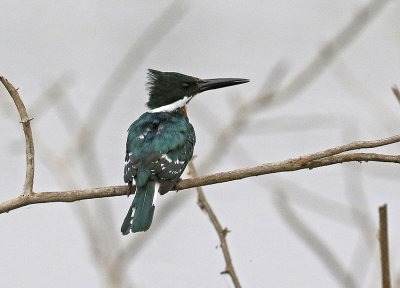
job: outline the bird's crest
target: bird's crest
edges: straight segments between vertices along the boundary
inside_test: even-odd
[[[149,91],[150,94],[152,90],[153,90],[156,85],[157,81],[159,77],[163,72],[151,69],[148,69],[147,80],[146,86],[146,90]]]

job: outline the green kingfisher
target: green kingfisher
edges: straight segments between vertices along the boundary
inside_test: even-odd
[[[126,235],[130,232],[148,231],[152,221],[155,207],[154,203],[157,191],[162,195],[174,188],[192,156],[196,139],[194,130],[188,119],[185,106],[196,94],[209,90],[245,83],[250,80],[237,78],[201,79],[174,72],[165,72],[149,69],[147,87],[149,94],[149,99],[147,103],[149,110],[132,123],[128,130],[124,174],[124,180],[128,185],[128,197],[136,185],[136,191],[135,196],[122,225],[121,230],[122,234]]]

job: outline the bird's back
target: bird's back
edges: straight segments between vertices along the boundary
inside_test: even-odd
[[[173,112],[145,113],[130,126],[126,148],[126,161],[124,179],[128,183],[134,179],[137,185],[143,185],[150,179],[157,182],[166,182],[171,181],[176,182],[179,178],[192,156],[195,142],[195,136],[194,129],[180,108]]]

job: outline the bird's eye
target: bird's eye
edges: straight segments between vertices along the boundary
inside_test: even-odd
[[[190,84],[187,82],[183,82],[182,84],[182,88],[185,88],[186,89],[190,87]]]

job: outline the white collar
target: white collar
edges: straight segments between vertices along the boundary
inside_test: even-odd
[[[186,105],[191,99],[194,96],[188,97],[190,96],[185,96],[185,97],[177,101],[170,104],[153,109],[152,109],[147,112],[151,113],[166,112],[171,112]]]

